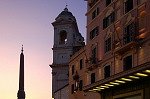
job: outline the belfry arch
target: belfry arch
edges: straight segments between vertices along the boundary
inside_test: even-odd
[[[60,39],[59,40],[59,44],[66,44],[67,42],[67,32],[65,30],[61,30],[63,31],[60,31],[59,37]]]

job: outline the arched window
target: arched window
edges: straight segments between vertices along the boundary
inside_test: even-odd
[[[63,29],[60,33],[60,37],[59,44],[66,44],[67,42],[67,32],[64,30]]]

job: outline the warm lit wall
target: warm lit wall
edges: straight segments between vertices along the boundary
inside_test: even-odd
[[[78,90],[74,91],[74,93],[71,93],[71,85],[74,84],[75,84],[75,80],[73,78],[74,75],[75,77],[76,73],[77,70],[77,74],[79,75],[79,81],[82,80],[83,80],[83,88],[86,84],[87,86],[87,80],[88,82],[87,78],[87,74],[86,71],[87,71],[86,67],[87,65],[86,61],[87,61],[85,50],[85,47],[83,48],[73,55],[70,60],[69,65],[69,99],[78,99],[79,96],[80,98],[81,99],[90,99],[95,97],[96,99],[100,99],[99,94],[95,94],[97,95],[90,93],[92,92],[88,92],[80,91],[78,87]],[[83,59],[83,67],[84,68],[80,69],[79,65],[80,67],[79,62],[80,64],[80,59]],[[75,72],[72,76],[72,68],[73,64],[75,66],[74,70]]]
[[[124,1],[122,0],[113,0],[106,8],[105,4],[105,0],[98,0],[95,4],[95,5],[90,8],[89,6],[86,14],[87,16],[87,44],[84,49],[85,50],[82,49],[74,55],[71,58],[69,65],[69,90],[71,90],[71,85],[76,81],[73,80],[73,76],[71,73],[71,66],[75,64],[75,71],[78,71],[78,74],[83,81],[84,86],[90,85],[91,83],[91,73],[95,73],[96,76],[95,81],[103,80],[104,78],[104,68],[107,64],[111,66],[111,70],[110,74],[111,76],[121,72],[123,72],[123,59],[128,56],[132,54],[132,67],[138,66],[144,63],[149,62],[150,62],[150,28],[149,29],[150,21],[150,6],[150,1],[148,0],[140,0],[141,4],[137,4],[137,0],[133,0],[134,4],[133,9],[126,13],[124,11]],[[143,39],[142,43],[137,41],[137,42],[134,41],[129,44],[124,45],[123,42],[123,38],[124,28],[134,21],[139,22],[139,30],[138,30],[141,34],[136,37],[139,41],[139,38],[143,38]],[[93,92],[89,92],[77,91],[72,94],[71,95],[71,91],[69,93],[69,99],[77,99],[75,98],[80,97],[83,99],[89,99],[89,97],[93,95],[94,99],[100,99],[101,95],[97,93],[93,94]],[[109,14],[114,11],[115,11],[115,21],[108,26],[107,28],[103,29],[103,19],[109,15]],[[90,63],[90,59],[92,52],[91,52],[94,47],[97,47],[96,56],[97,60],[96,64],[92,64]],[[107,52],[105,52],[105,40],[110,37],[111,37],[111,50]],[[93,39],[90,39],[90,33],[97,25],[99,30],[97,37],[96,35]],[[81,58],[85,59],[84,62],[84,66],[82,70],[79,70],[79,61]],[[99,8],[99,14],[93,19],[92,20],[92,15],[93,11],[97,8]],[[88,0],[88,3],[92,1]]]
[[[88,71],[87,76],[88,80],[87,84],[90,84],[90,74],[94,72],[96,73],[96,81],[101,80],[103,79],[104,75],[104,65],[107,64],[111,64],[111,75],[113,75],[123,71],[123,60],[126,56],[131,55],[132,55],[133,61],[132,63],[133,67],[137,66],[146,62],[150,62],[150,55],[149,53],[150,49],[150,45],[149,41],[150,37],[150,27],[149,29],[150,21],[150,6],[150,1],[148,0],[133,0],[133,9],[126,13],[124,11],[124,1],[122,0],[113,0],[106,8],[105,4],[105,0],[98,0],[96,4],[90,8],[89,6],[86,14],[87,18],[87,40],[86,51],[87,59],[89,60],[91,56],[91,51],[93,46],[97,46],[97,57],[99,62],[96,64],[99,65],[95,69]],[[143,38],[146,40],[141,43],[136,42],[136,44],[131,44],[128,48],[124,45],[123,44],[123,38],[124,28],[128,25],[134,21],[140,22],[139,23],[139,32],[142,34],[137,36]],[[115,21],[107,27],[108,28],[103,29],[103,19],[109,15],[109,14],[114,11],[115,11]],[[112,39],[111,43],[112,47],[110,52],[105,53],[104,48],[105,44],[105,40],[109,35]],[[90,33],[94,27],[95,28],[96,27],[99,26],[99,31],[97,36],[95,36],[91,41],[90,37]],[[93,19],[92,20],[92,15],[93,11],[97,8],[99,8],[99,14]],[[120,40],[120,45],[116,45],[118,41],[119,42]],[[89,64],[87,64],[87,68],[88,67],[92,66]],[[87,0],[89,1],[88,4],[91,0]],[[119,51],[116,50],[120,49],[119,50]]]

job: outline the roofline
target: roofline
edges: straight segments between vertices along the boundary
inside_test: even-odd
[[[54,92],[55,93],[68,86],[69,86],[69,83],[63,86],[63,87],[59,89]]]

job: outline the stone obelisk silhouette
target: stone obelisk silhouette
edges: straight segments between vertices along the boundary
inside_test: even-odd
[[[19,89],[17,95],[18,99],[25,99],[25,95],[24,86],[24,58],[23,49],[23,45],[22,48],[20,56],[20,65],[19,78]]]

